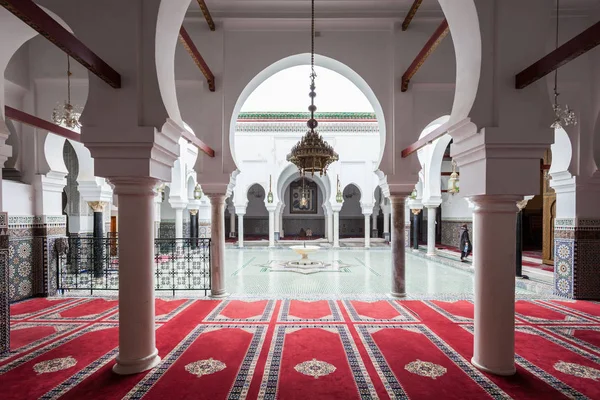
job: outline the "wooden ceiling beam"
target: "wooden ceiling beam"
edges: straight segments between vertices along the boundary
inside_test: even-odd
[[[216,89],[215,84],[215,78],[212,72],[201,55],[191,38],[183,26],[180,29],[180,34],[179,36],[180,40],[190,55],[205,77],[207,81],[210,92],[215,92]]]
[[[215,157],[215,151],[192,133],[186,130],[184,130],[182,137],[187,140],[210,157]]]
[[[410,81],[426,60],[433,52],[449,32],[449,27],[446,19],[444,19],[414,60],[402,77],[401,91],[406,93]]]
[[[80,134],[76,132],[40,118],[9,106],[5,106],[5,114],[6,118],[40,129],[50,132],[57,135],[77,142],[81,142]],[[183,137],[204,152],[210,157],[215,157],[215,151],[207,145],[193,134],[186,130],[183,135]]]
[[[197,0],[199,6],[208,24],[209,28],[211,31],[215,31],[216,27],[209,10],[205,2],[205,0]]]
[[[76,132],[35,116],[13,108],[9,106],[5,106],[5,114],[6,118],[40,129],[44,130],[65,138],[78,142],[80,142],[80,134]]]
[[[406,31],[408,28],[415,15],[419,8],[422,2],[422,0],[415,0],[412,5],[408,12],[407,16],[405,18],[402,24],[402,31]]]
[[[403,150],[402,149],[401,156],[403,159],[414,153],[420,149],[431,143],[442,136],[447,133],[448,128],[447,124],[444,124],[439,127],[425,136],[409,146]]]
[[[583,32],[576,36],[533,64],[516,75],[515,80],[515,85],[516,89],[522,89],[542,78],[560,67],[592,49],[600,44],[600,23],[599,21]]]
[[[77,61],[87,69],[114,88],[121,88],[121,75],[111,67],[83,43],[56,21],[35,3],[30,0],[0,0],[0,4],[10,12]]]

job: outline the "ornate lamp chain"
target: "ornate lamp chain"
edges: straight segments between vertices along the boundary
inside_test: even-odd
[[[310,77],[311,79],[311,87],[310,85],[311,92],[314,92],[316,88],[315,84],[316,74],[314,66],[315,50],[315,0],[312,0],[311,26],[311,73]],[[314,116],[316,108],[314,105],[314,96],[311,96],[311,105],[310,109],[311,115],[311,119],[314,119]],[[311,131],[314,130],[311,126]]]
[[[552,129],[564,128],[565,126],[576,125],[577,123],[577,118],[575,112],[568,107],[568,105],[562,106],[558,103],[558,68],[554,70],[554,101],[553,108],[555,115],[555,119],[551,126]],[[559,14],[560,10],[559,3],[560,0],[556,0],[556,16],[555,49],[558,49],[559,45]]]
[[[559,41],[559,1],[561,0],[556,0],[556,22],[555,43],[555,49],[559,48],[558,47]],[[558,68],[555,69],[554,78],[554,102],[556,107],[558,104],[558,97],[559,93],[557,92],[558,78],[557,80],[558,72]]]
[[[70,79],[71,75],[70,66],[70,58],[67,54],[67,71],[68,89],[67,100],[68,104],[71,104],[71,96],[70,98],[71,90],[71,83]]]
[[[315,105],[316,90],[315,81],[316,77],[315,66],[315,0],[311,0],[311,62],[310,85],[310,94],[311,102],[309,107],[310,115],[310,119],[306,122],[309,130],[291,150],[286,159],[298,167],[301,176],[305,176],[306,172],[310,172],[313,176],[317,171],[321,176],[326,175],[327,167],[332,163],[339,160],[339,156],[334,150],[318,133],[315,129],[319,126],[315,117],[317,108]]]

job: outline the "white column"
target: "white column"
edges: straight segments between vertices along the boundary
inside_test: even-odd
[[[161,219],[161,214],[162,196],[162,192],[157,192],[154,197],[154,236],[155,238],[159,238],[160,227]]]
[[[327,239],[329,243],[333,242],[334,234],[334,218],[333,211],[330,211],[327,217],[328,218],[328,222],[327,226],[328,228],[327,235]],[[339,225],[338,228],[339,230]]]
[[[392,228],[391,237],[392,259],[392,276],[393,274],[391,296],[402,298],[406,296],[405,273],[405,195],[391,195],[390,199],[392,215]]]
[[[277,208],[274,212],[274,218],[275,224],[274,228],[275,236],[275,240],[279,240],[280,224],[280,213]]]
[[[378,208],[376,212],[374,211],[372,215],[372,223],[371,230],[375,232],[375,235],[378,230],[378,226],[377,219],[379,214],[379,210]]]
[[[523,198],[520,196],[476,196],[471,198],[475,206],[473,224],[475,237],[473,241],[474,253],[478,255],[474,260],[475,275],[474,350],[472,363],[481,370],[499,375],[511,375],[515,373],[514,357],[515,317],[515,277],[514,264],[516,248],[515,230],[517,207],[515,203]]]
[[[244,215],[243,213],[239,213],[237,214],[238,220],[238,247],[243,249],[244,245]]]
[[[155,342],[155,306],[153,265],[154,255],[153,230],[153,219],[154,187],[156,180],[149,178],[114,178],[110,181],[115,185],[119,200],[119,307],[119,351],[113,371],[121,375],[138,373],[155,367],[160,361]]]
[[[386,211],[385,210],[383,214],[384,234],[384,238],[387,238],[389,241],[390,225],[390,213]]]
[[[211,297],[226,297],[228,294],[225,289],[225,234],[224,213],[225,201],[227,197],[225,194],[208,194],[211,204],[211,249],[210,260],[211,282]]]
[[[370,246],[370,238],[371,234],[370,227],[370,220],[371,214],[364,214],[364,230],[365,248],[369,248]]]
[[[427,255],[436,255],[436,246],[435,248],[436,240],[436,211],[437,207],[427,206],[428,229],[427,230]]]
[[[178,239],[183,238],[183,208],[175,208],[175,238]]]
[[[273,209],[268,211],[269,213],[269,247],[275,247],[275,210]]]
[[[339,236],[340,230],[339,215],[339,211],[334,210],[333,213],[333,246],[334,248],[338,248],[340,247]]]
[[[235,211],[230,211],[230,233],[235,233]]]

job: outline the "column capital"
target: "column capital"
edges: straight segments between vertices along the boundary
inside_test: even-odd
[[[440,206],[442,202],[441,203],[441,199],[438,203],[438,201],[433,201],[429,200],[431,201],[425,201],[423,202],[423,206],[427,208],[436,208]]]
[[[111,183],[115,185],[115,189],[114,193],[118,195],[130,195],[151,196],[155,196],[154,189],[158,180],[150,177],[115,177],[111,179]]]
[[[523,200],[522,196],[508,195],[482,195],[478,196],[473,196],[469,199],[475,204],[474,213],[517,213],[518,210],[517,205],[518,202]]]
[[[191,209],[189,210],[190,214],[194,216],[198,214],[198,209]]]
[[[411,209],[411,212],[415,215],[421,214],[419,213],[423,210],[421,209]]]
[[[228,196],[224,193],[207,193],[209,194],[205,194],[210,200],[211,205],[222,204],[224,204]]]
[[[398,194],[394,193],[390,195],[390,203],[393,205],[404,205],[406,201],[408,194]]]
[[[89,201],[87,202],[90,208],[95,212],[102,212],[104,211],[104,207],[109,203],[102,201]]]

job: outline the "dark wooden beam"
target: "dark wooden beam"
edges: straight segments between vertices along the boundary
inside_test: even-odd
[[[42,9],[30,0],[0,0],[0,5],[12,13],[41,35],[50,41],[94,74],[114,88],[121,88],[121,76],[112,68],[70,32],[64,28]]]
[[[40,118],[13,108],[9,106],[5,106],[5,114],[6,118],[50,132],[62,137],[78,142],[80,142],[80,134],[76,132]],[[183,137],[211,157],[215,156],[214,150],[188,131],[184,131]]]
[[[186,130],[184,130],[183,137],[184,138],[208,155],[209,157],[213,157],[215,156],[215,152],[212,148],[207,145],[193,134]]]
[[[401,91],[405,93],[408,89],[408,85],[411,79],[444,38],[448,34],[449,30],[448,24],[446,19],[439,25],[439,26],[412,63],[403,75],[402,80]]]
[[[402,24],[402,31],[406,31],[408,28],[416,13],[422,2],[422,0],[415,0],[412,5],[409,11]]]
[[[205,2],[205,0],[197,0],[197,1],[202,12],[208,24],[211,31],[215,31],[216,27],[211,15]]]
[[[600,22],[597,22],[589,28],[553,51],[538,61],[516,75],[515,82],[516,89],[522,89],[542,78],[560,67],[592,49],[600,44]]]
[[[80,134],[76,132],[42,119],[32,115],[5,105],[5,114],[6,118],[50,132],[62,137],[78,142],[80,142]]]
[[[409,146],[403,150],[402,149],[401,156],[403,158],[405,158],[417,151],[423,147],[431,143],[442,136],[447,133],[447,128],[448,128],[446,124],[444,124]]]
[[[207,81],[209,88],[210,92],[215,92],[215,78],[212,72],[204,60],[193,42],[191,38],[183,26],[180,29],[180,40],[190,55],[205,77]]]

